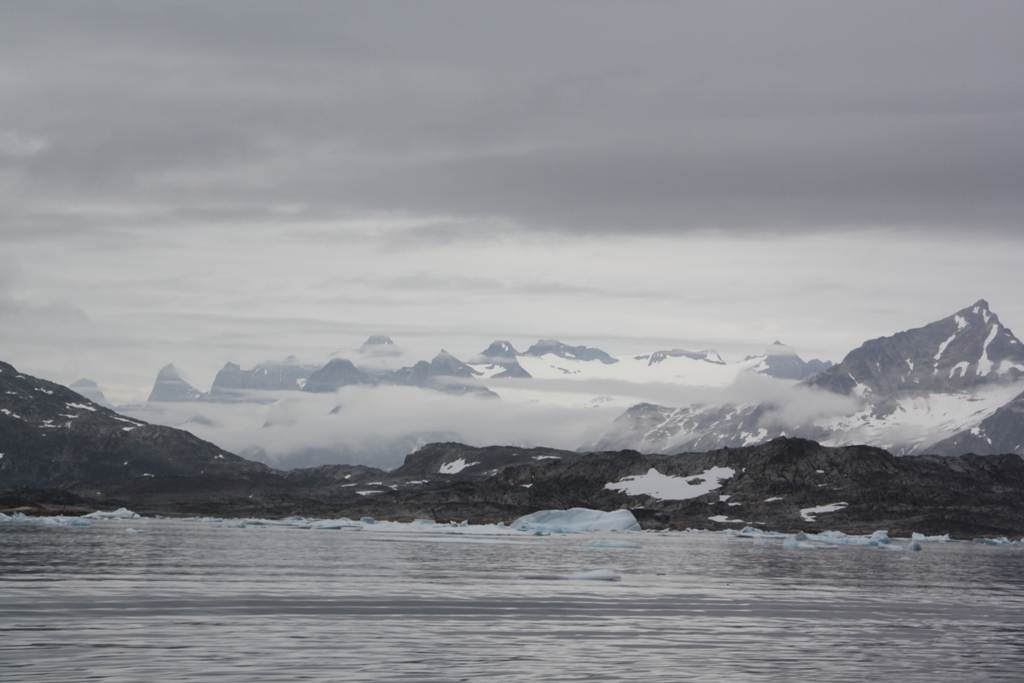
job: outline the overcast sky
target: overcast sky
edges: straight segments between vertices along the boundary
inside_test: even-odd
[[[0,2],[0,358],[27,372],[67,383],[90,376],[117,402],[144,400],[159,367],[172,361],[202,390],[228,359],[246,365],[294,353],[307,363],[347,354],[371,333],[389,333],[416,360],[442,348],[466,358],[500,337],[524,348],[541,336],[600,346],[613,354],[714,346],[731,362],[780,338],[806,357],[839,359],[864,340],[931,322],[985,297],[1007,326],[1024,332],[1024,6],[1021,2],[409,2],[36,2]]]

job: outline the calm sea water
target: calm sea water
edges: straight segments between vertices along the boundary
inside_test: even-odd
[[[225,524],[170,520],[102,521],[81,529],[19,524],[0,524],[0,680],[5,682],[150,681],[1024,681],[1024,548],[928,543],[921,553],[885,552],[867,546],[813,551],[754,546],[750,540],[705,534],[631,534],[638,549],[587,548],[581,543],[595,538],[624,539],[622,534],[585,534],[518,539],[518,544],[494,543],[502,539],[268,527],[228,528]],[[538,574],[569,574],[607,568],[623,577],[617,582],[526,578]]]

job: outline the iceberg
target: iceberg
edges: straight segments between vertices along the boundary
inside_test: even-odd
[[[555,533],[571,533],[587,531],[640,531],[640,525],[629,510],[618,510],[611,512],[581,508],[574,508],[567,510],[544,510],[519,518],[512,523],[512,528],[522,531],[529,531]]]
[[[911,536],[912,540],[919,542],[950,542],[951,540],[949,534],[928,536],[914,532]]]
[[[344,517],[333,520],[324,520],[312,523],[309,528],[316,529],[328,530],[349,529],[362,530],[362,525]]]
[[[887,545],[891,544],[891,539],[889,538],[887,530],[878,530],[872,534],[869,540],[869,544],[873,546]]]
[[[82,516],[83,518],[90,519],[98,519],[102,520],[117,519],[140,519],[140,515],[123,507],[111,512],[97,511]]]
[[[921,543],[917,540],[913,540],[907,545],[906,550],[911,551],[917,552],[922,550]]]

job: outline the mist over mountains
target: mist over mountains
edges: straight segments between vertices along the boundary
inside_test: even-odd
[[[658,454],[754,445],[782,436],[808,437],[827,445],[870,444],[899,454],[1024,452],[1018,417],[1024,384],[1024,347],[982,300],[932,324],[865,342],[838,363],[801,358],[797,350],[776,340],[761,354],[728,363],[713,349],[690,350],[677,348],[614,356],[598,348],[543,338],[522,352],[506,340],[496,340],[475,356],[461,359],[442,349],[432,359],[411,361],[390,337],[378,333],[351,354],[339,353],[322,365],[301,362],[293,356],[244,368],[230,361],[218,372],[208,392],[188,384],[172,364],[160,370],[146,404],[121,407],[122,412],[148,422],[183,428],[232,452],[282,468],[330,463],[358,463],[393,468],[411,451],[430,442],[455,441],[475,445],[545,446],[571,450],[636,450]]]

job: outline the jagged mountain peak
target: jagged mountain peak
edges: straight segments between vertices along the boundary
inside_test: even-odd
[[[429,375],[436,377],[440,376],[468,378],[476,376],[480,374],[445,350],[443,349],[431,360]]]
[[[389,336],[382,334],[373,334],[363,343],[361,348],[364,348],[378,346],[393,346],[395,345],[393,341]]]
[[[521,355],[541,357],[550,354],[565,359],[571,360],[592,361],[596,360],[606,364],[612,364],[619,361],[600,349],[583,346],[571,346],[554,339],[540,340]]]
[[[776,340],[766,349],[765,354],[767,356],[796,356],[798,355],[795,349]]]
[[[1024,375],[1024,346],[990,309],[986,300],[981,300],[947,317],[924,326],[885,337],[870,340],[848,354],[841,363],[809,380],[809,384],[844,394],[888,396],[901,391],[934,391],[949,393],[988,383],[1017,380]]]
[[[496,340],[489,345],[480,355],[485,357],[505,359],[514,358],[520,354],[513,346],[510,342],[502,340]]]
[[[173,364],[168,364],[159,371],[151,393],[147,400],[151,402],[187,402],[200,400],[202,393],[183,379]]]

